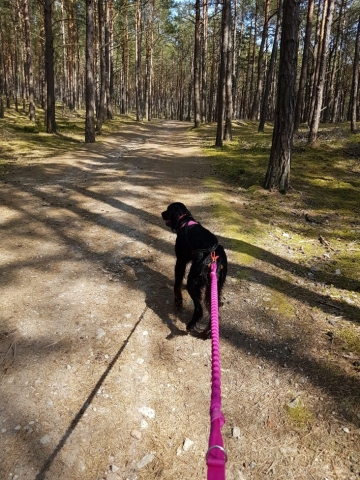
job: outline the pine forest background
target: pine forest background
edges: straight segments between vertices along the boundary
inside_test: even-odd
[[[45,110],[45,126],[49,133],[56,131],[55,106],[61,105],[63,111],[79,111],[87,106],[88,135],[84,140],[93,141],[93,129],[100,133],[103,123],[115,114],[135,113],[138,121],[160,118],[193,121],[195,126],[205,122],[224,122],[217,144],[231,136],[231,121],[244,119],[259,122],[260,131],[266,121],[274,121],[279,73],[279,47],[284,28],[282,16],[288,5],[298,9],[294,27],[298,37],[297,56],[295,60],[294,122],[296,131],[300,123],[307,123],[313,134],[309,141],[316,137],[315,110],[319,109],[321,122],[338,122],[351,121],[351,128],[355,131],[359,110],[358,84],[359,78],[360,0],[311,0],[299,2],[286,0],[225,0],[218,2],[200,0],[176,2],[172,0],[87,0],[81,3],[70,0],[0,0],[0,116],[4,117],[4,108],[14,105],[25,110],[34,122],[39,108]]]

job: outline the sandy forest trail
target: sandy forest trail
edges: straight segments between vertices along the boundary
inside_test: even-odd
[[[228,451],[227,479],[350,479],[358,457],[358,431],[350,425],[351,434],[342,433],[345,417],[336,417],[336,399],[312,376],[310,362],[300,367],[300,360],[274,327],[276,320],[262,306],[271,295],[260,282],[238,282],[235,277],[240,268],[219,220],[212,217],[211,188],[203,180],[212,174],[209,161],[203,158],[197,140],[189,135],[189,126],[175,122],[156,122],[149,125],[138,125],[135,133],[129,128],[99,144],[59,157],[8,167],[1,186],[1,322],[0,341],[2,364],[0,403],[0,478],[16,480],[50,479],[117,480],[166,479],[198,480],[206,478],[205,454],[209,433],[210,365],[210,343],[185,334],[185,324],[191,314],[191,304],[187,296],[184,311],[179,314],[173,312],[172,291],[175,237],[163,224],[160,213],[171,201],[182,201],[190,207],[195,217],[220,237],[228,253],[230,265],[222,312],[223,407],[227,422],[223,430]],[[288,426],[284,406],[301,395],[316,409],[320,404],[326,418],[317,420],[310,433]],[[296,328],[287,319],[283,329],[298,335]],[[233,437],[233,427],[241,430]],[[236,204],[239,198],[228,198]],[[353,455],[351,462],[345,450]]]

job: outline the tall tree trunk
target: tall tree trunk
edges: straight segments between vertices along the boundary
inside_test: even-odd
[[[225,86],[225,117],[224,136],[224,140],[232,140],[232,118],[233,114],[232,91],[232,30],[231,4],[231,0],[229,0],[226,10],[226,21],[228,41],[227,40],[226,61]]]
[[[195,18],[194,41],[194,55],[193,59],[194,79],[194,127],[197,128],[201,125],[201,105],[200,82],[200,16],[201,0],[195,0]]]
[[[294,130],[295,134],[298,131],[301,119],[301,114],[303,106],[304,92],[306,82],[308,73],[308,67],[310,44],[311,40],[312,28],[312,23],[314,8],[314,0],[309,0],[308,5],[307,18],[305,35],[304,42],[302,63],[297,97],[295,111]]]
[[[327,123],[333,120],[332,116],[334,108],[335,96],[336,74],[339,67],[339,61],[341,57],[339,45],[342,37],[343,33],[342,29],[344,25],[345,9],[346,4],[347,0],[341,0],[339,13],[338,14],[336,34],[333,34],[335,38],[333,42],[332,56],[333,56],[332,62],[329,61],[329,70],[330,74],[328,76],[327,85],[328,85],[326,98],[325,103],[326,107],[324,113],[324,122]]]
[[[359,66],[360,44],[360,15],[359,17],[357,31],[355,47],[354,61],[353,66],[353,72],[351,94],[351,99],[350,103],[351,107],[351,132],[355,133],[356,131],[357,116],[357,112],[359,105],[359,100],[358,96],[359,88],[359,79],[360,71]]]
[[[259,0],[255,0],[255,5],[254,31],[251,57],[250,80],[249,91],[250,89],[248,104],[247,118],[251,118],[251,110],[254,99],[255,91],[254,83],[256,59],[257,47],[258,26],[259,6]]]
[[[316,141],[320,120],[321,111],[323,96],[325,82],[327,59],[329,41],[331,28],[332,24],[335,0],[329,0],[327,11],[324,11],[324,15],[326,16],[323,43],[321,47],[321,52],[319,71],[319,78],[316,91],[316,99],[315,103],[313,116],[311,121],[308,142],[310,145]]]
[[[344,61],[344,57],[346,58],[346,53],[344,56],[346,22],[346,17],[345,12],[339,16],[339,35],[340,37],[338,53],[338,65],[335,71],[336,73],[335,78],[336,76],[334,91],[334,97],[332,111],[331,115],[333,124],[340,120],[340,113],[343,91],[343,77],[345,68]],[[346,4],[347,0],[343,0],[344,6],[344,11]],[[343,4],[340,6],[343,7]]]
[[[105,26],[105,59],[106,81],[106,115],[107,119],[113,119],[113,1],[115,0],[110,0],[105,2],[106,9],[105,12],[106,23]]]
[[[136,120],[141,122],[143,118],[142,107],[142,86],[141,82],[142,78],[141,65],[142,64],[141,57],[141,46],[142,42],[141,25],[141,9],[140,0],[136,0],[135,7],[135,79],[136,101]]]
[[[61,94],[63,107],[62,113],[65,117],[65,109],[68,104],[68,90],[67,83],[68,79],[67,68],[67,48],[66,44],[65,23],[65,19],[64,4],[63,0],[60,3],[61,16],[60,23],[61,31],[62,53],[62,96]]]
[[[123,17],[124,25],[122,35],[122,73],[121,96],[121,103],[120,110],[121,114],[127,114],[129,109],[129,44],[128,21],[128,2],[126,2],[124,6],[124,10]]]
[[[251,49],[252,45],[250,37],[248,43],[248,47],[246,63],[246,74],[242,92],[241,111],[241,116],[246,119],[250,118],[249,117],[249,108],[251,93],[251,73],[252,67],[251,54],[252,56]]]
[[[45,63],[46,85],[47,94],[46,97],[46,129],[47,133],[56,133],[55,110],[55,99],[54,76],[54,59],[53,42],[52,19],[52,0],[44,0],[44,14],[45,36]]]
[[[218,90],[217,107],[218,114],[217,117],[217,132],[215,145],[220,147],[223,146],[224,130],[224,119],[226,95],[226,85],[227,71],[229,48],[228,48],[230,32],[231,32],[231,0],[223,0],[222,18],[221,41],[221,54],[219,70]]]
[[[323,42],[325,25],[326,13],[328,5],[328,0],[318,0],[318,7],[316,27],[315,33],[313,60],[313,65],[312,72],[309,89],[308,98],[309,98],[306,117],[309,125],[310,125],[314,114],[317,91],[318,82],[319,80],[320,62],[322,51]],[[322,16],[321,13],[321,8],[323,8]]]
[[[3,63],[2,52],[0,48],[0,118],[4,118],[4,103],[3,99],[4,91],[4,86]],[[0,41],[2,36],[0,31]]]
[[[252,121],[257,121],[259,113],[259,109],[261,97],[264,66],[264,55],[265,43],[267,39],[268,33],[269,11],[269,0],[265,0],[264,11],[264,22],[261,42],[258,55],[257,76],[257,80],[256,87],[251,113],[251,117]]]
[[[147,4],[147,13],[146,17],[148,22],[146,30],[146,64],[145,87],[144,98],[145,118],[147,121],[151,121],[152,113],[153,94],[152,90],[153,76],[153,46],[154,36],[153,32],[154,20],[154,13],[155,7],[154,0]]]
[[[278,48],[278,39],[281,25],[282,13],[282,0],[279,0],[278,7],[277,20],[276,27],[274,35],[272,52],[266,77],[266,81],[264,93],[262,103],[260,115],[260,120],[258,130],[260,132],[264,132],[264,128],[267,117],[269,104],[269,98],[275,69],[275,65],[277,56]]]
[[[101,134],[102,125],[105,119],[106,107],[106,83],[107,79],[106,70],[105,47],[105,21],[104,0],[98,0],[98,15],[99,37],[99,46],[100,68],[100,83],[99,102],[97,110],[97,119],[96,130],[97,134]],[[105,0],[105,4],[107,1]]]
[[[207,114],[207,108],[208,104],[207,99],[207,60],[208,38],[208,0],[204,0],[203,5],[203,18],[202,41],[202,86],[201,90],[202,98],[202,107],[201,109],[202,113],[201,117],[204,124],[206,122]]]
[[[211,55],[210,78],[209,100],[207,121],[210,123],[214,121],[214,106],[216,87],[215,89],[216,83],[215,77],[216,75],[216,54],[215,56],[216,50],[217,24],[218,5],[216,2],[215,9],[215,13],[213,17],[213,32],[211,50],[212,50]]]
[[[282,193],[286,193],[290,185],[290,172],[292,151],[294,123],[295,91],[297,64],[299,20],[299,0],[285,0],[283,8],[283,14],[282,31],[280,51],[279,76],[277,94],[277,104],[274,128],[269,163],[264,185],[268,189],[277,189]]]
[[[31,121],[35,122],[36,119],[35,114],[34,86],[34,78],[32,61],[31,48],[30,20],[29,15],[29,0],[23,0],[23,9],[24,21],[25,37],[26,59],[26,73],[28,78],[29,100],[29,109],[28,114]]]
[[[86,91],[85,97],[86,105],[85,135],[85,142],[90,143],[95,142],[95,100],[94,77],[94,49],[93,45],[94,37],[94,0],[86,0],[86,87],[85,85]]]

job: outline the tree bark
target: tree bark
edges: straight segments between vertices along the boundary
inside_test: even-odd
[[[208,31],[208,0],[204,0],[203,5],[203,17],[202,40],[202,63],[201,78],[202,84],[201,93],[202,97],[201,120],[204,124],[206,122],[208,101],[207,100],[207,69]]]
[[[140,0],[136,0],[135,9],[135,79],[136,101],[136,121],[142,121],[143,117],[142,92],[142,79],[141,64],[142,66],[141,51],[142,38],[141,29],[141,9]]]
[[[311,37],[312,29],[312,21],[314,9],[314,0],[308,0],[308,6],[306,28],[304,42],[303,55],[297,98],[295,110],[294,132],[297,132],[300,124],[301,118],[302,106],[303,108],[304,91],[308,73],[309,52],[310,48]]]
[[[99,46],[100,68],[100,78],[99,97],[99,101],[97,111],[97,117],[96,130],[97,134],[101,134],[101,130],[105,119],[106,107],[106,82],[107,78],[106,71],[105,46],[105,21],[104,0],[98,0],[98,16]]]
[[[217,132],[215,145],[219,147],[223,147],[224,131],[224,119],[226,95],[226,80],[227,66],[228,62],[227,59],[229,52],[228,46],[229,40],[229,34],[231,31],[229,19],[231,23],[231,0],[223,0],[222,20],[221,37],[221,54],[219,70],[218,90],[217,109]]]
[[[53,42],[52,19],[52,0],[44,0],[44,14],[45,36],[45,63],[46,85],[47,90],[46,99],[46,129],[47,133],[56,133],[55,108],[55,99],[54,76],[54,57]]]
[[[272,52],[271,54],[266,80],[265,88],[262,103],[260,115],[260,120],[258,130],[260,132],[264,132],[264,128],[268,113],[269,97],[273,80],[274,72],[278,49],[278,39],[281,26],[282,12],[282,0],[279,0],[278,7],[277,20],[276,27],[274,35]]]
[[[229,2],[225,1],[227,3],[226,10],[226,33],[228,37],[227,41],[226,54],[226,61],[225,84],[225,115],[224,136],[224,140],[229,141],[232,139],[232,118],[233,114],[232,91],[232,28],[231,5],[231,0]]]
[[[299,18],[299,0],[288,0],[284,2],[283,13],[282,32],[280,50],[279,75],[277,94],[277,105],[270,157],[264,185],[268,190],[277,189],[282,193],[286,193],[290,185],[290,173],[292,150],[294,122],[295,90],[297,63],[298,40]]]
[[[195,20],[194,43],[194,55],[193,59],[194,65],[193,70],[194,68],[194,127],[197,128],[201,125],[201,104],[200,81],[200,12],[201,0],[196,0],[195,5]]]
[[[94,0],[86,0],[86,86],[85,84],[86,92],[85,98],[86,104],[85,136],[85,143],[91,143],[95,142],[95,100],[94,77],[94,51],[93,47],[94,33]]]
[[[320,120],[321,111],[323,96],[325,82],[326,76],[326,67],[327,61],[328,47],[333,16],[335,0],[329,0],[328,8],[326,12],[324,10],[324,15],[326,15],[324,36],[323,41],[321,48],[321,53],[319,71],[319,80],[317,86],[316,93],[316,97],[313,116],[311,121],[308,142],[310,145],[316,141]]]
[[[30,20],[29,15],[29,0],[24,0],[23,4],[24,26],[25,34],[26,62],[26,73],[28,78],[29,100],[29,109],[28,114],[31,121],[35,122],[36,118],[35,113],[34,86],[34,78],[32,61],[31,48]]]
[[[255,93],[252,107],[251,116],[251,121],[258,121],[260,103],[262,91],[263,76],[264,66],[264,55],[265,43],[267,39],[268,33],[269,11],[269,0],[265,0],[264,11],[264,23],[262,35],[261,42],[258,55],[257,76],[257,80]]]
[[[351,93],[351,99],[350,103],[351,107],[351,132],[356,133],[357,116],[357,112],[359,103],[358,95],[359,87],[359,76],[360,72],[359,67],[360,43],[360,15],[359,17],[357,31],[355,46],[355,50],[353,68],[352,84]]]

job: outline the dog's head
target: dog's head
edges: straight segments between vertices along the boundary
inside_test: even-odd
[[[187,219],[192,218],[192,216],[190,212],[183,203],[179,202],[174,203],[170,204],[164,212],[162,212],[162,217],[168,227],[169,226],[173,231],[177,231],[179,228],[179,221],[187,216]]]

